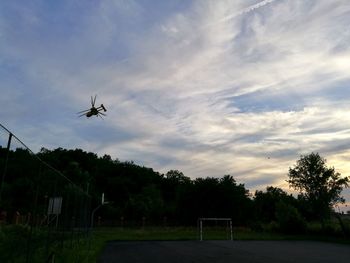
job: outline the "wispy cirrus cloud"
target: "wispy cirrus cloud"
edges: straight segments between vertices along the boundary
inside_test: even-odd
[[[5,104],[11,101],[11,106],[0,113],[1,119],[32,147],[39,150],[41,146],[77,148],[111,154],[115,158],[132,160],[165,173],[168,169],[179,169],[190,177],[231,175],[255,189],[271,184],[287,187],[285,181],[289,166],[293,165],[300,154],[317,151],[347,175],[349,170],[346,164],[348,149],[350,120],[348,116],[350,96],[348,87],[350,62],[349,2],[345,0],[310,0],[189,1],[148,2],[136,1],[105,1],[86,3],[71,1],[60,1],[53,6],[43,1],[21,4],[12,2],[0,4],[0,75],[2,79],[0,103]],[[98,93],[98,103],[104,103],[108,109],[108,118],[89,120],[76,118],[75,112],[88,107],[90,96]],[[66,134],[64,140],[54,140],[59,134]]]

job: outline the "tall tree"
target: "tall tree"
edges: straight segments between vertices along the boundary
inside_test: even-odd
[[[338,203],[342,203],[346,200],[340,195],[344,187],[348,187],[349,177],[341,177],[341,174],[335,171],[334,167],[328,168],[326,165],[326,160],[317,153],[312,153],[307,155],[302,155],[293,168],[289,168],[289,179],[287,181],[291,187],[300,192],[300,195],[304,197],[310,204],[314,215],[322,219],[330,215],[331,207]]]

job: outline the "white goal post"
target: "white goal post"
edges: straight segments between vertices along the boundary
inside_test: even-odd
[[[230,240],[233,240],[232,222],[232,219],[230,218],[200,218],[198,219],[199,237],[200,241],[203,241],[203,222],[206,221],[226,221],[226,228],[229,228],[230,234]]]

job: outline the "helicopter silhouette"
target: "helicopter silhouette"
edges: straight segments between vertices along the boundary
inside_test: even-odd
[[[107,111],[103,104],[102,103],[99,107],[95,107],[95,104],[97,95],[95,95],[94,99],[91,95],[91,105],[92,107],[90,109],[78,112],[77,114],[80,114],[79,117],[84,116],[84,115],[89,118],[89,117],[94,116],[98,116],[102,118],[102,116],[100,115],[107,116],[102,111],[106,112]]]

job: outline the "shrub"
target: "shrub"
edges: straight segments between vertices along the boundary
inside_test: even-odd
[[[25,249],[27,244],[27,240],[29,232],[27,228],[21,225],[15,225],[13,226],[7,226],[1,227],[0,242],[0,262],[15,262],[15,258],[24,258],[25,254]]]
[[[288,234],[295,233],[304,233],[307,225],[306,222],[295,207],[289,204],[287,204],[283,202],[278,202],[276,206],[276,217],[279,228],[279,230],[283,232]]]

